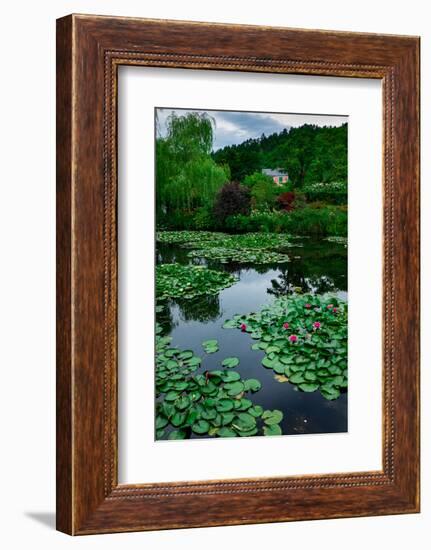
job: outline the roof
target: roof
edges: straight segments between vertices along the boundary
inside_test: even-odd
[[[262,173],[268,176],[273,177],[277,177],[288,176],[288,173],[284,171],[281,171],[281,169],[262,169]]]

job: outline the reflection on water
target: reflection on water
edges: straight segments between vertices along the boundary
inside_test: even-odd
[[[192,300],[171,300],[157,318],[172,339],[172,345],[191,350],[203,357],[202,341],[213,338],[218,339],[220,348],[217,353],[206,355],[201,370],[219,369],[221,360],[229,356],[237,356],[240,360],[238,371],[243,378],[258,378],[262,384],[262,388],[253,399],[267,409],[283,410],[284,416],[281,426],[284,434],[343,432],[347,430],[347,393],[343,393],[336,401],[328,401],[321,396],[320,392],[304,393],[291,384],[277,382],[272,370],[265,369],[261,364],[264,352],[250,350],[254,342],[247,333],[243,334],[236,330],[221,329],[223,322],[236,314],[247,314],[261,309],[263,305],[278,297],[294,292],[300,287],[304,293],[317,293],[334,292],[347,299],[347,251],[344,245],[308,239],[298,242],[299,247],[286,250],[292,262],[277,265],[223,264],[216,262],[203,262],[211,268],[228,271],[238,276],[239,282],[221,291],[217,296],[207,296]],[[175,245],[158,244],[156,257],[158,263],[172,263],[195,264],[199,262],[187,257],[188,250]]]

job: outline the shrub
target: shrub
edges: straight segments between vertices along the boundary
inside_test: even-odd
[[[295,193],[293,192],[287,192],[280,194],[277,198],[277,202],[280,208],[285,211],[288,212],[292,211],[295,207],[294,203],[295,201]]]
[[[213,214],[212,209],[206,207],[202,207],[197,209],[194,215],[193,225],[192,229],[199,230],[210,230],[214,228],[214,218]]]
[[[274,205],[277,192],[277,189],[272,181],[269,182],[265,181],[260,181],[254,185],[251,190],[251,194],[253,207],[260,210],[264,209],[268,209]]]
[[[226,229],[233,232],[272,232],[279,233],[281,232],[302,235],[323,236],[347,236],[347,211],[344,207],[328,206],[321,208],[311,208],[307,207],[287,212],[282,211],[274,212],[252,212],[251,216],[238,215],[227,217],[225,225]]]
[[[274,183],[272,178],[269,176],[260,172],[254,172],[253,174],[249,175],[246,176],[243,180],[243,185],[248,187],[251,188],[258,184],[262,183],[266,183],[272,185],[274,188]]]
[[[250,214],[251,199],[250,190],[246,187],[241,185],[237,182],[231,182],[224,185],[219,191],[216,197],[214,208],[214,214],[216,222],[221,226],[223,225],[227,217],[239,214]]]
[[[308,201],[320,201],[331,204],[338,205],[347,204],[347,183],[343,182],[333,182],[331,183],[316,183],[307,185],[303,190]]]

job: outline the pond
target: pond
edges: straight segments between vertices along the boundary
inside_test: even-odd
[[[157,243],[156,260],[158,264],[174,263],[200,265],[206,265],[210,268],[234,274],[239,280],[233,285],[220,291],[217,295],[204,296],[191,300],[182,299],[170,300],[162,315],[157,315],[157,320],[163,327],[163,333],[172,337],[172,345],[182,349],[189,349],[199,356],[203,356],[202,342],[209,339],[218,339],[219,351],[206,356],[203,364],[197,372],[219,369],[221,361],[227,357],[237,356],[241,363],[235,368],[242,378],[255,378],[261,382],[262,388],[258,393],[260,405],[267,409],[278,409],[284,413],[280,426],[284,435],[347,432],[347,390],[343,391],[338,399],[326,400],[320,392],[307,393],[298,390],[296,386],[287,382],[281,383],[274,377],[274,372],[263,367],[261,362],[265,355],[263,351],[251,349],[253,341],[249,334],[222,328],[223,322],[237,314],[248,314],[256,311],[277,298],[300,290],[304,293],[321,294],[330,292],[347,301],[347,249],[344,244],[329,242],[323,239],[299,238],[294,240],[294,246],[282,251],[290,256],[290,263],[266,265],[227,263],[199,260],[188,256],[188,250],[174,244]],[[200,437],[192,432],[191,437]]]

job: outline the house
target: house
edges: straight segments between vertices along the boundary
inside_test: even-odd
[[[279,186],[288,182],[289,177],[287,172],[283,171],[280,169],[262,169],[262,173],[272,178],[275,184]]]

